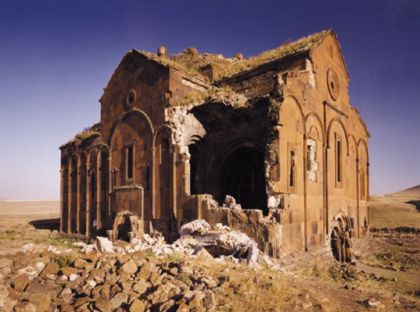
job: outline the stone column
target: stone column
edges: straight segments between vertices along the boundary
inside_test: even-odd
[[[86,169],[86,237],[90,237],[90,221],[91,223],[90,216],[90,212],[91,206],[90,208],[91,200],[91,194],[90,185],[91,181],[90,162],[90,157],[87,158]]]
[[[159,163],[155,161],[156,153],[156,148],[153,144],[152,148],[152,152],[151,169],[151,197],[152,215],[152,219],[156,219],[156,198],[157,194],[156,179],[157,163]],[[144,218],[143,214],[140,218]]]
[[[72,206],[72,170],[71,161],[68,165],[68,195],[68,201],[67,205],[68,213],[68,217],[67,221],[68,223],[67,228],[67,232],[70,233],[71,233],[71,222],[72,212],[71,214]]]
[[[357,227],[357,236],[359,239],[360,235],[360,221],[359,212],[360,202],[359,204],[360,198],[359,179],[359,159],[357,156],[356,161],[356,200],[357,218],[357,223],[356,221]]]
[[[76,175],[77,183],[76,192],[77,190],[76,197],[76,233],[80,233],[80,217],[81,199],[81,195],[82,197],[81,190],[81,162],[80,157],[82,156],[79,156],[77,162],[77,170]]]
[[[99,151],[96,163],[96,190],[96,195],[97,199],[96,204],[96,230],[100,229],[101,227],[101,190],[101,181],[102,177],[101,170],[101,152]],[[99,157],[99,162],[98,160]]]
[[[111,224],[112,224],[111,215],[111,194],[113,186],[112,183],[112,173],[111,175],[112,161],[111,152],[109,149],[108,164],[108,170],[107,174],[108,180],[108,187],[106,197],[107,195],[107,226]]]
[[[65,166],[62,166],[60,170],[60,228],[60,232],[63,232],[63,227],[64,215],[63,217],[64,202],[65,198],[64,197],[64,171],[65,171],[63,167]]]
[[[307,235],[308,237],[307,220],[307,136],[306,132],[303,136],[303,186],[304,206],[304,239],[305,251],[308,251],[308,240]]]

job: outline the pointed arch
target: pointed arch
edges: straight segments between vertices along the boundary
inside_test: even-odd
[[[331,137],[331,130],[336,123],[338,123],[344,134],[344,138],[346,142],[347,156],[348,154],[348,136],[346,128],[344,124],[340,119],[335,117],[336,118],[331,119],[331,120],[328,126],[327,133],[327,146],[330,147],[331,141],[330,143]]]
[[[306,128],[308,132],[307,132],[309,135],[311,131],[311,127],[318,125],[317,130],[321,136],[321,138],[320,136],[321,142],[325,142],[325,136],[324,127],[320,117],[314,112],[310,112],[306,117]]]
[[[145,120],[148,127],[151,133],[154,134],[154,129],[153,124],[151,120],[147,114],[142,110],[135,108],[134,108],[124,113],[124,114],[119,120],[115,122],[111,130],[111,133],[109,139],[108,145],[111,151],[113,148],[112,143],[115,135],[115,131],[121,123],[125,120],[131,115],[136,114],[138,115]]]
[[[152,173],[153,177],[152,181],[153,189],[153,212],[154,218],[166,220],[170,220],[172,216],[171,209],[172,203],[171,192],[172,182],[172,138],[171,140],[172,130],[166,125],[162,125],[157,130],[153,137],[153,166]]]

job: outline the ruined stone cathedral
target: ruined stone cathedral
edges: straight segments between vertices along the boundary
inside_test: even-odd
[[[200,52],[192,48],[171,56],[163,45],[156,54],[132,49],[125,55],[113,74],[100,100],[100,122],[78,134],[61,148],[61,232],[76,237],[106,235],[112,239],[129,239],[146,233],[153,234],[161,233],[168,241],[176,240],[179,228],[183,223],[196,219],[204,219],[211,224],[222,223],[247,234],[257,242],[260,249],[275,257],[282,257],[294,252],[305,251],[331,245],[337,260],[345,254],[345,237],[363,237],[368,227],[369,169],[368,143],[369,133],[356,108],[351,105],[348,92],[349,76],[335,32],[327,30],[265,52],[255,57],[244,58],[240,53],[229,59],[220,55]]]

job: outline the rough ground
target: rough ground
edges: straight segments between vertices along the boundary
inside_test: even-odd
[[[403,228],[398,231],[386,229],[372,233],[370,241],[356,242],[355,247],[360,260],[356,266],[340,266],[325,253],[296,255],[291,265],[284,265],[282,270],[273,270],[266,267],[255,267],[244,264],[212,259],[207,253],[187,257],[174,254],[160,257],[148,252],[137,252],[129,255],[92,253],[86,255],[72,245],[73,241],[60,237],[53,231],[41,228],[54,228],[54,223],[48,220],[58,216],[57,205],[41,212],[19,214],[19,205],[15,205],[11,211],[7,209],[7,204],[0,203],[0,310],[31,311],[141,311],[274,311],[420,311],[420,234],[418,230]],[[25,203],[23,209],[28,209],[31,203]],[[32,242],[32,246],[21,247]]]

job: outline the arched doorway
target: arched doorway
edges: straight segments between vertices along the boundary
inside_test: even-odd
[[[248,147],[240,147],[229,153],[224,159],[221,166],[220,177],[220,199],[223,200],[226,195],[233,196],[237,202],[241,204],[242,208],[249,209],[262,209],[265,214],[267,211],[267,206],[266,185],[264,171],[264,158],[263,154],[254,148]]]

